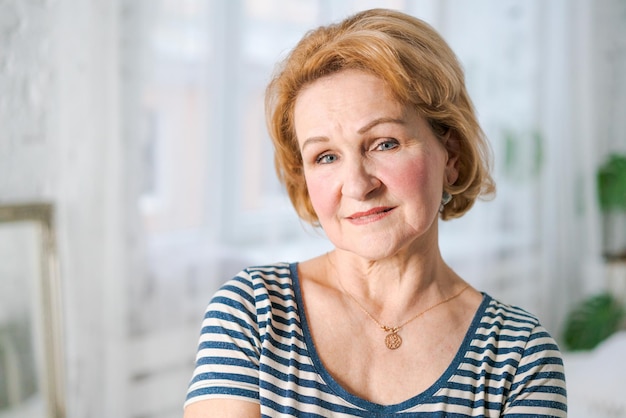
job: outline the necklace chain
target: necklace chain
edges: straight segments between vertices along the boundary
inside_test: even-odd
[[[393,327],[382,324],[369,312],[365,309],[351,293],[346,290],[340,282],[339,282],[342,288],[348,295],[367,316],[371,319],[382,329],[387,332],[396,332],[409,323],[418,318],[427,312],[439,306],[448,302],[461,295],[469,286],[469,285],[464,286],[459,292],[433,305],[397,326]]]
[[[359,302],[353,294],[345,289],[339,277],[337,279],[341,288],[371,320],[377,324],[384,332],[388,333],[385,339],[385,343],[388,348],[393,350],[399,348],[402,343],[402,338],[396,333],[402,328],[431,310],[458,297],[471,286],[469,284],[465,285],[460,291],[449,297],[437,303],[418,313],[399,325],[395,326],[388,326],[381,323]],[[330,260],[330,256],[327,256],[332,266],[334,264]]]

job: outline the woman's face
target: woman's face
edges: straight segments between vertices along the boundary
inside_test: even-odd
[[[456,156],[451,154],[435,136],[426,120],[411,108],[396,101],[381,79],[362,71],[345,70],[315,81],[300,92],[295,103],[295,128],[302,156],[306,184],[313,207],[326,234],[336,247],[359,255],[369,260],[377,260],[397,255],[402,251],[419,251],[437,245],[437,220],[444,182],[453,183],[457,178]]]

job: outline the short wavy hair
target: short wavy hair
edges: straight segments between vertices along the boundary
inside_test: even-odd
[[[463,70],[455,54],[440,35],[429,25],[419,19],[397,11],[382,9],[373,9],[358,13],[338,23],[320,27],[306,34],[278,67],[266,90],[266,115],[268,128],[275,150],[274,158],[278,178],[284,185],[296,211],[302,219],[314,225],[319,223],[308,194],[294,123],[294,106],[299,93],[304,87],[321,78],[346,69],[362,70],[383,79],[398,101],[413,107],[427,120],[436,136],[441,139],[445,137],[457,142],[459,175],[454,184],[443,186],[453,197],[440,214],[444,220],[461,216],[472,207],[477,197],[495,193],[495,184],[490,174],[491,150],[478,123],[474,108],[466,89]]]

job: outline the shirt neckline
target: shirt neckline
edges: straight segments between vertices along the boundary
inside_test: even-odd
[[[428,388],[422,392],[400,403],[385,405],[374,403],[359,397],[349,392],[335,380],[322,363],[313,341],[304,307],[298,270],[298,263],[290,263],[289,267],[293,285],[298,313],[300,320],[306,348],[316,370],[327,385],[336,395],[353,405],[370,412],[391,414],[404,411],[422,403],[436,392],[445,386],[445,384],[458,369],[475,336],[482,319],[491,301],[491,297],[484,293],[482,302],[476,312],[461,344],[451,363],[437,380]]]

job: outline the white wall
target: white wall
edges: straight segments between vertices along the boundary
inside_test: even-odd
[[[65,342],[67,371],[67,401],[69,417],[125,417],[125,326],[126,294],[125,247],[128,241],[122,223],[127,205],[123,204],[123,172],[119,134],[117,2],[108,0],[79,1],[63,0],[0,1],[0,203],[44,201],[55,203],[61,276],[63,287]]]

